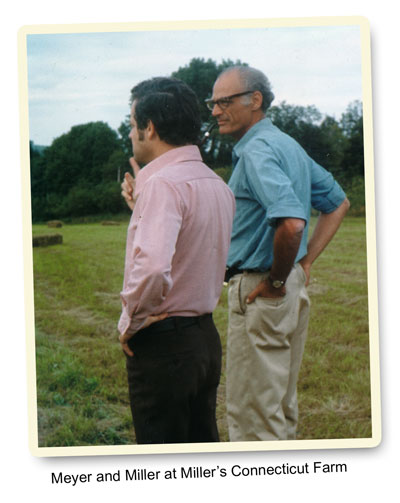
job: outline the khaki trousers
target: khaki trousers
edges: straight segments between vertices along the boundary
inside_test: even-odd
[[[259,297],[251,304],[246,304],[247,295],[266,277],[265,273],[245,273],[234,276],[229,283],[229,319],[227,353],[227,415],[230,441],[239,441],[287,440],[295,439],[298,417],[297,394],[297,381],[307,334],[310,303],[305,284],[305,274],[300,265],[296,263],[286,282],[286,296],[278,299],[271,299]]]

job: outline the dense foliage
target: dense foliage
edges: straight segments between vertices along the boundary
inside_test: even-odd
[[[131,154],[128,116],[115,133],[106,123],[98,122],[75,126],[67,133],[55,139],[51,145],[43,150],[36,148],[31,141],[31,185],[33,221],[42,221],[53,218],[65,219],[90,215],[102,215],[120,213],[127,210],[120,195],[120,181],[124,172],[129,169],[128,159]],[[332,117],[323,115],[313,106],[297,106],[284,102],[271,107],[267,114],[279,128],[296,139],[311,156],[335,176],[347,191],[353,207],[361,215],[364,211],[364,165],[363,142],[363,116],[361,103],[356,101],[349,104],[339,121]],[[204,103],[205,99],[211,96],[213,83],[220,72],[226,67],[243,62],[226,60],[219,64],[210,59],[193,58],[189,64],[173,72],[172,76],[184,80],[193,88],[199,99],[204,130],[210,125],[211,116]],[[232,138],[221,136],[215,128],[202,148],[204,161],[227,181],[230,175],[231,153],[234,143]]]
[[[39,221],[51,218],[75,217],[100,213],[105,214],[120,212],[125,208],[120,195],[120,186],[118,182],[118,174],[127,169],[127,158],[121,146],[121,140],[116,132],[103,122],[97,122],[75,126],[67,133],[55,139],[50,147],[46,148],[41,156],[35,149],[33,144],[30,145],[31,159],[31,177],[32,215],[33,221]]]

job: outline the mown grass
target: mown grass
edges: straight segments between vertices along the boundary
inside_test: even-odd
[[[119,292],[122,285],[127,221],[118,226],[103,226],[98,223],[64,226],[60,229],[51,230],[44,226],[34,225],[33,234],[62,232],[64,244],[34,249],[34,267],[38,424],[40,446],[113,445],[134,443],[134,437],[129,406],[125,370],[125,361],[119,345],[116,327],[120,312]],[[334,240],[315,265],[309,290],[312,306],[309,335],[299,382],[300,421],[298,438],[310,439],[371,437],[369,381],[369,360],[365,234],[365,219],[348,217]],[[225,357],[227,315],[226,288],[213,315],[222,339]],[[223,373],[219,390],[217,414],[221,440],[228,441],[225,413],[225,377]]]
[[[368,303],[365,222],[365,218],[346,218],[334,240],[316,262],[312,271],[312,281],[309,287],[309,293],[312,303],[309,332],[299,382],[299,405],[300,411],[299,438],[371,438]]]

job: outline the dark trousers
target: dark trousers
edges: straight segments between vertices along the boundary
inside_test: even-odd
[[[134,357],[127,357],[126,363],[128,378],[130,402],[137,444],[215,442],[219,441],[216,419],[216,397],[221,371],[221,345],[219,336],[210,314],[198,317],[173,317],[154,324],[134,335],[128,343],[134,353]]]

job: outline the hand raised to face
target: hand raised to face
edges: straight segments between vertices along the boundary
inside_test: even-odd
[[[124,198],[129,208],[133,211],[134,207],[135,207],[136,199],[134,195],[135,189],[136,180],[135,179],[140,170],[140,168],[133,156],[129,160],[131,166],[134,174],[134,177],[128,172],[125,173],[123,181],[121,185],[121,190],[122,188],[121,194]]]

